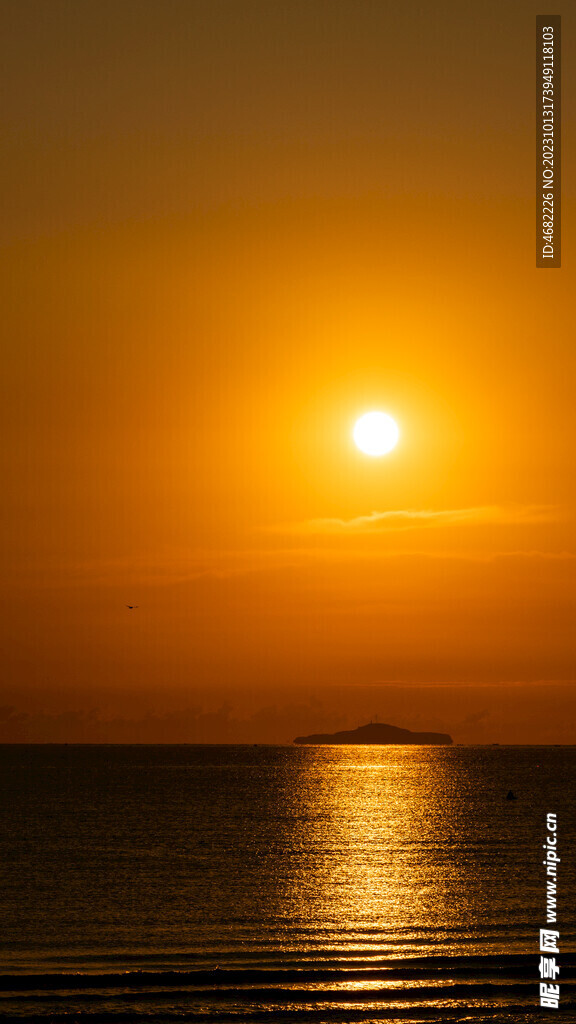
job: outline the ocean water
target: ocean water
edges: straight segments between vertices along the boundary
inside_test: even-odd
[[[81,746],[0,746],[0,1021],[238,1022],[529,1021],[555,1015],[576,1021],[573,981],[576,958],[576,747],[477,747]],[[539,930],[546,926],[544,849],[547,813],[557,814],[558,886],[558,929],[560,1001],[558,1011],[539,1007]],[[511,788],[518,799],[505,800]]]

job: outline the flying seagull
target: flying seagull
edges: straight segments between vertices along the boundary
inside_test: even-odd
[[[140,606],[130,605],[126,605],[126,607],[132,610],[137,608]]]

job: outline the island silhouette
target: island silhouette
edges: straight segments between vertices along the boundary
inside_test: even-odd
[[[298,744],[429,744],[452,744],[452,738],[449,734],[430,732],[415,732],[388,724],[371,722],[356,729],[337,732],[332,734],[316,734],[296,737],[293,743]]]

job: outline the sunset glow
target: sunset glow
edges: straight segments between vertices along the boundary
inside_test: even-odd
[[[565,232],[565,266],[552,274],[532,268],[533,197],[526,82],[531,81],[533,19],[519,3],[490,8],[411,3],[242,0],[53,4],[8,2],[5,47],[7,209],[0,252],[4,345],[2,453],[5,551],[2,578],[4,690],[0,737],[44,740],[284,740],[331,725],[316,719],[314,700],[349,727],[377,712],[409,728],[418,718],[459,740],[565,741],[576,713],[575,661],[576,515],[572,233]]]

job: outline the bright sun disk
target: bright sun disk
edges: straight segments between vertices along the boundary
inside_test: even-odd
[[[398,426],[391,416],[383,412],[373,411],[365,414],[358,419],[353,430],[353,438],[358,448],[367,455],[379,456],[389,453],[396,445],[400,435]]]

